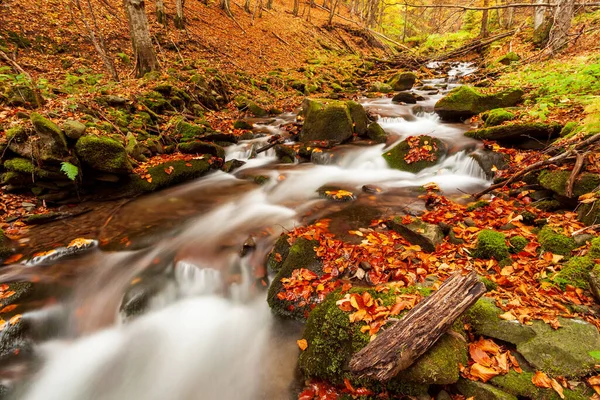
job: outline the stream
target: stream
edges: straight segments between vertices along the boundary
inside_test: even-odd
[[[484,172],[468,154],[482,144],[463,136],[467,125],[442,123],[432,111],[435,103],[465,75],[475,71],[470,64],[455,64],[446,77],[425,81],[424,85],[444,87],[439,92],[412,90],[427,98],[416,105],[393,104],[389,98],[359,99],[368,112],[380,116],[378,121],[395,143],[411,135],[426,134],[439,138],[449,145],[450,154],[436,165],[417,174],[390,169],[381,155],[392,143],[368,146],[359,143],[338,146],[315,156],[310,164],[279,164],[272,149],[251,158],[254,149],[265,145],[270,134],[285,134],[278,126],[294,119],[295,114],[283,114],[274,121],[255,123],[255,129],[268,135],[228,147],[226,158],[247,161],[234,175],[221,172],[157,193],[123,203],[106,214],[87,213],[86,220],[97,220],[90,231],[99,244],[76,256],[10,265],[1,269],[1,281],[35,282],[37,300],[24,307],[22,321],[32,339],[30,357],[0,366],[0,384],[13,388],[13,398],[32,400],[131,399],[295,399],[303,384],[295,369],[302,324],[274,319],[265,300],[265,257],[280,233],[339,211],[351,204],[363,204],[379,208],[389,215],[418,212],[423,206],[414,188],[433,181],[448,195],[460,196],[462,192],[472,193],[489,185]],[[334,202],[319,197],[317,190],[326,185],[353,191],[357,199],[351,203]],[[138,302],[142,303],[147,311],[134,319],[127,310]],[[270,178],[260,186],[245,178],[260,175]],[[374,185],[382,191],[376,196],[361,189],[365,185]],[[70,231],[69,225],[56,222],[53,228]],[[31,234],[44,236],[46,231],[33,229]]]

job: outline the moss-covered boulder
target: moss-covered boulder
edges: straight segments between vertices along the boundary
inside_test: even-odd
[[[509,65],[514,62],[518,62],[521,58],[517,53],[511,51],[504,55],[498,58],[496,61],[497,62],[504,65]]]
[[[269,272],[278,273],[287,257],[288,257],[291,246],[288,241],[289,239],[289,235],[282,233],[277,240],[274,245],[271,251],[267,257],[267,267]]]
[[[84,135],[87,128],[85,124],[75,120],[67,120],[63,125],[63,129],[64,133],[68,138],[73,140],[77,140]]]
[[[75,147],[76,153],[82,163],[93,170],[114,174],[129,174],[132,170],[132,166],[128,159],[125,147],[119,142],[110,138],[88,135],[80,137],[77,142]]]
[[[555,376],[563,376],[569,378],[577,378],[588,374],[594,371],[594,366],[598,362],[590,353],[594,354],[600,350],[600,334],[595,326],[581,320],[559,318],[560,328],[555,330],[550,326],[541,321],[534,321],[531,327],[537,334],[528,341],[517,345],[517,351],[535,368]]]
[[[535,336],[535,332],[531,327],[521,324],[517,321],[509,321],[498,318],[503,312],[500,308],[496,307],[492,298],[482,297],[464,314],[463,321],[471,326],[473,333],[480,335],[497,339],[516,345],[527,341],[531,339]]]
[[[541,186],[562,196],[566,196],[566,188],[572,171],[562,170],[544,170],[539,174],[538,181]],[[600,186],[600,175],[591,173],[584,172],[584,173],[579,174],[573,186],[573,197],[578,197],[584,194],[591,192],[595,189]]]
[[[38,139],[32,143],[34,158],[41,161],[61,162],[69,155],[66,139],[60,128],[50,120],[37,113],[32,113],[30,118]]]
[[[584,204],[580,202],[578,209],[577,208],[578,220],[587,225],[592,225],[600,223],[600,201],[596,201],[596,202]]]
[[[517,400],[517,397],[511,394],[505,392],[493,386],[493,385],[477,381],[473,381],[461,378],[456,385],[457,390],[463,395],[468,398],[487,400]]]
[[[589,289],[589,276],[595,264],[593,259],[588,256],[575,256],[567,261],[561,268],[560,271],[555,274],[551,277],[551,281],[565,291],[566,286],[572,286],[583,289]]]
[[[203,176],[211,171],[211,166],[206,159],[194,159],[187,161],[183,160],[171,161],[159,164],[148,169],[146,175],[150,175],[150,178],[142,178],[136,175],[132,178],[126,191],[133,193],[139,193],[150,192],[192,180]]]
[[[7,237],[2,229],[0,229],[0,259],[4,259],[10,256],[14,252],[14,248],[12,244],[10,239]]]
[[[16,125],[6,130],[6,138],[8,141],[8,149],[18,155],[29,159],[33,158],[33,151],[32,142],[29,138],[35,134],[31,129],[28,129],[22,125]]]
[[[552,253],[565,256],[570,256],[572,251],[577,247],[575,240],[571,237],[562,234],[557,232],[550,226],[546,225],[538,232],[538,241],[543,249]]]
[[[268,115],[268,112],[263,108],[255,103],[255,102],[250,101],[246,104],[248,112],[252,115],[256,117],[264,117]]]
[[[486,128],[500,125],[505,122],[513,120],[517,117],[515,114],[503,108],[494,109],[482,114],[482,118],[485,122],[484,126]]]
[[[559,136],[562,126],[556,123],[547,124],[543,123],[512,123],[503,125],[468,131],[464,135],[475,139],[496,141],[506,147],[513,147],[523,149],[538,149],[546,146]]]
[[[404,91],[409,90],[413,87],[415,83],[417,78],[416,74],[409,72],[402,72],[395,75],[390,79],[388,83],[392,88],[393,90],[398,91]]]
[[[5,99],[8,106],[17,107],[22,107],[30,109],[34,109],[40,107],[44,100],[40,97],[39,99],[36,95],[34,91],[30,86],[20,84],[16,85],[9,86],[7,91],[4,94]]]
[[[340,143],[346,141],[352,137],[354,133],[359,134],[365,134],[367,126],[367,117],[364,108],[359,104],[351,101],[345,102],[341,101],[329,100],[306,99],[302,105],[302,114],[304,118],[304,123],[298,139],[303,142],[312,141],[322,141],[326,140]]]
[[[477,243],[473,253],[474,258],[489,259],[494,258],[499,261],[509,257],[509,248],[506,242],[506,238],[504,234],[491,230],[486,229],[481,231],[478,235]]]
[[[385,143],[387,140],[387,135],[386,133],[380,125],[376,122],[373,122],[368,125],[367,130],[365,136],[369,139],[374,141],[378,143]]]
[[[301,269],[306,269],[319,276],[323,273],[322,268],[322,264],[316,254],[315,247],[319,245],[318,241],[313,241],[303,238],[298,238],[290,248],[287,256],[283,262],[279,271],[275,276],[269,288],[267,300],[272,311],[277,315],[302,321],[305,321],[311,309],[314,305],[313,301],[295,297],[296,296],[288,297],[280,294],[285,292],[282,279],[291,277],[294,270]]]
[[[521,89],[510,89],[494,94],[483,94],[476,89],[468,86],[461,86],[451,91],[436,103],[434,109],[437,114],[444,120],[462,120],[486,111],[497,108],[513,107],[521,101],[524,93]]]
[[[252,130],[253,129],[253,125],[243,120],[236,120],[233,125],[234,129]]]
[[[600,264],[596,264],[589,273],[588,282],[592,293],[597,302],[600,302]]]
[[[520,374],[511,369],[506,375],[500,375],[493,378],[489,381],[492,385],[518,398],[541,400],[561,400],[561,398],[552,388],[539,388],[532,383],[533,373],[525,371]],[[576,390],[564,389],[564,395],[566,400],[583,400],[588,399],[591,394],[587,395],[583,392],[587,390],[580,385]]]
[[[436,246],[442,243],[444,236],[441,228],[436,224],[425,223],[419,219],[415,219],[408,224],[402,223],[402,217],[396,217],[385,223],[391,229],[397,232],[412,244],[420,246],[423,251],[429,252],[433,252],[436,250]]]
[[[438,163],[440,159],[446,155],[447,151],[447,147],[445,143],[438,139],[425,135],[414,137],[409,137],[382,154],[387,163],[390,168],[406,171],[408,172],[417,173],[424,169],[432,166]]]
[[[369,86],[368,91],[368,92],[381,93],[391,93],[394,89],[388,84],[381,82],[374,82]]]
[[[22,158],[12,158],[5,161],[3,165],[6,170],[9,171],[29,174],[33,173],[35,168],[33,164],[30,159]]]
[[[196,139],[207,131],[207,126],[203,124],[198,125],[189,123],[183,120],[176,120],[175,127],[176,132],[181,135],[181,141],[187,141]]]
[[[178,144],[178,149],[181,153],[190,154],[207,154],[214,157],[225,158],[225,152],[224,148],[214,143],[199,141],[198,140]]]

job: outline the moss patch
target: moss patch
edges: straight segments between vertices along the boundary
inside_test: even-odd
[[[1,228],[0,230],[0,259],[3,259],[11,255],[14,251],[11,245],[10,240],[5,234],[3,230]]]
[[[536,387],[532,382],[533,373],[524,371],[520,374],[513,370],[510,370],[508,374],[495,377],[490,380],[491,384],[514,396],[539,400],[559,400],[561,399],[557,393],[552,389],[545,389]],[[588,398],[580,390],[576,391],[572,391],[568,389],[564,389],[565,400],[584,400]]]
[[[34,166],[30,160],[23,158],[15,158],[4,161],[4,168],[9,171],[24,173],[33,173],[34,169]]]
[[[545,225],[538,234],[538,241],[543,249],[552,253],[565,256],[570,256],[572,251],[577,247],[575,240],[572,238],[556,232],[549,226]]]
[[[504,109],[494,109],[484,114],[485,118],[484,120],[485,122],[484,127],[489,127],[501,125],[504,122],[513,120],[516,118],[515,114]]]
[[[415,73],[409,72],[403,72],[395,75],[390,79],[388,83],[392,88],[393,90],[398,91],[410,90],[414,85],[416,81],[417,77]]]
[[[200,141],[192,141],[190,142],[180,143],[178,146],[178,150],[183,153],[190,154],[206,154],[217,157],[221,158],[225,158],[225,150],[220,146],[216,144],[208,142]]]
[[[385,143],[387,139],[387,135],[385,131],[383,129],[377,122],[373,122],[368,125],[366,133],[366,137],[378,143]]]
[[[194,159],[189,161],[179,160],[166,162],[149,168],[147,172],[152,178],[151,182],[138,176],[133,177],[129,186],[133,192],[150,192],[201,177],[210,171],[211,167],[207,160]],[[172,171],[168,175],[166,171]]]
[[[93,169],[99,171],[118,174],[128,173],[132,171],[132,167],[128,159],[125,147],[119,141],[105,137],[101,137],[88,135],[80,138],[77,142],[75,148],[77,155],[82,162]]]
[[[566,192],[567,183],[572,171],[543,170],[540,174],[538,179],[541,186],[556,193],[564,196]],[[589,173],[581,173],[578,177],[573,186],[573,196],[578,197],[584,194],[591,192],[599,186],[600,186],[600,175]]]
[[[287,257],[289,253],[291,245],[288,243],[289,235],[283,233],[277,240],[267,258],[267,266],[269,271],[276,273],[278,273]]]
[[[511,237],[509,240],[510,248],[509,247],[510,252],[516,254],[520,252],[527,246],[528,242],[528,240],[522,236],[518,235],[518,236]]]
[[[572,258],[562,267],[560,271],[551,278],[552,282],[559,286],[563,291],[568,285],[584,289],[589,289],[588,279],[589,273],[594,266],[594,262],[592,258],[587,256],[583,257],[577,256]]]
[[[509,251],[504,234],[491,230],[482,230],[478,235],[477,245],[472,255],[477,258],[486,259],[494,258],[499,261],[509,257]]]
[[[524,93],[521,89],[510,89],[494,94],[483,94],[476,89],[465,85],[454,89],[436,103],[434,110],[444,119],[453,120],[465,119],[491,109],[510,107],[514,106],[521,101]]]

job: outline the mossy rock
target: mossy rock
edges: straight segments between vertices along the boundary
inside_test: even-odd
[[[365,110],[363,106],[356,102],[350,100],[346,102],[346,107],[348,108],[354,127],[354,133],[360,136],[366,134],[368,127],[369,121]]]
[[[469,157],[473,158],[485,173],[488,179],[492,179],[495,175],[495,171],[500,170],[506,169],[508,165],[509,156],[503,153],[500,153],[489,150],[483,149],[476,149],[473,153],[469,154]]]
[[[596,264],[589,273],[588,282],[592,293],[597,302],[600,302],[600,264]]]
[[[34,109],[42,106],[39,101],[37,96],[32,88],[26,85],[14,85],[9,87],[4,96],[6,99],[6,105],[13,107],[23,107],[29,109]]]
[[[302,321],[305,321],[311,309],[312,301],[304,301],[304,299],[290,300],[278,298],[278,293],[282,292],[283,286],[281,279],[285,278],[289,278],[294,270],[303,268],[311,271],[318,275],[322,275],[322,263],[318,258],[314,249],[320,244],[315,240],[311,241],[304,238],[298,238],[289,249],[289,252],[279,271],[275,276],[269,288],[267,300],[272,311],[277,315]],[[304,305],[300,304],[303,301]]]
[[[534,30],[532,40],[533,44],[538,48],[545,48],[548,42],[553,24],[553,18],[549,18],[536,29]]]
[[[569,285],[572,286],[583,289],[589,289],[589,274],[592,270],[595,264],[593,259],[588,256],[575,256],[569,260],[566,264],[563,265],[559,272],[555,274],[551,277],[551,281],[563,290]]]
[[[578,220],[588,226],[600,223],[600,202],[596,200],[596,202],[585,204],[580,203],[577,212],[578,216]]]
[[[87,126],[79,121],[71,120],[67,120],[63,125],[63,130],[65,134],[68,138],[73,140],[77,140],[84,135],[87,128]]]
[[[187,161],[183,160],[171,161],[159,164],[148,169],[147,174],[152,178],[150,183],[147,178],[142,178],[136,175],[131,180],[128,187],[129,191],[135,193],[151,192],[195,179],[203,176],[211,170],[211,166],[206,159],[194,159]]]
[[[381,82],[375,82],[371,84],[372,85],[368,88],[368,92],[377,93],[391,93],[394,89],[388,84]]]
[[[535,332],[531,327],[522,324],[517,321],[507,321],[497,317],[504,312],[501,309],[495,306],[493,298],[482,297],[472,306],[468,310],[462,317],[464,322],[470,324],[472,329],[475,334],[498,339],[515,345],[526,342],[535,336]]]
[[[346,102],[333,100],[305,99],[302,105],[302,113],[304,117],[304,123],[298,139],[303,142],[312,141],[322,141],[326,140],[338,143],[346,141],[352,137],[354,133],[359,131],[366,132],[366,127],[367,119],[365,110],[360,104],[350,101]]]
[[[550,199],[552,200],[543,200],[532,203],[533,206],[540,210],[550,212],[560,210],[563,206],[561,202],[555,199]]]
[[[576,122],[572,121],[566,123],[562,129],[559,134],[560,137],[568,137],[573,133],[576,131],[579,126],[580,125]]]
[[[505,259],[509,256],[509,248],[506,243],[506,238],[504,234],[491,230],[482,230],[478,235],[477,245],[474,250],[473,255],[475,258],[488,259],[494,258],[499,261]]]
[[[503,125],[469,131],[465,132],[465,136],[482,140],[491,140],[496,141],[506,147],[513,147],[527,149],[536,149],[544,147],[558,137],[562,127],[560,124],[554,123],[549,124],[541,123],[512,123]]]
[[[155,91],[151,91],[139,97],[139,101],[144,105],[150,110],[156,114],[161,114],[167,110],[173,110],[174,108],[169,102],[161,93]]]
[[[127,154],[136,161],[143,162],[147,161],[147,157],[144,156],[142,146],[138,142],[134,134],[130,132],[126,134],[126,146],[125,146]]]
[[[4,168],[8,171],[30,174],[34,172],[34,166],[30,159],[22,158],[13,158],[5,161],[4,164]]]
[[[509,240],[510,248],[510,252],[514,254],[517,254],[527,247],[528,241],[525,237],[519,235],[517,236],[511,237]]]
[[[493,385],[481,382],[469,380],[462,378],[457,382],[456,387],[461,394],[468,398],[470,397],[476,400],[517,400],[517,397],[501,390],[493,386]]]
[[[376,122],[373,122],[368,125],[366,133],[366,137],[378,143],[385,143],[387,140],[387,135],[386,133],[380,125]]]
[[[558,170],[543,170],[539,175],[538,179],[541,186],[562,196],[566,196],[566,188],[572,171]],[[600,175],[591,173],[584,172],[584,173],[579,174],[573,186],[573,197],[578,197],[582,195],[593,191],[600,186]]]
[[[286,260],[289,253],[291,247],[288,241],[289,235],[282,233],[275,243],[271,251],[267,257],[267,265],[269,272],[278,273]]]
[[[225,158],[225,152],[224,148],[216,144],[208,142],[200,141],[191,141],[189,142],[181,143],[178,145],[178,149],[181,153],[190,154],[207,154],[212,156],[221,158]]]
[[[54,123],[48,119],[37,113],[32,113],[30,118],[39,139],[33,144],[35,158],[44,161],[62,162],[68,155],[68,151],[67,142],[65,136],[59,127]]]
[[[390,79],[388,83],[392,88],[393,90],[398,91],[404,91],[409,90],[413,87],[415,83],[417,78],[416,74],[409,72],[402,72],[395,75]]]
[[[255,103],[251,101],[249,101],[246,105],[247,109],[249,113],[256,117],[264,117],[268,115],[268,114],[267,110],[266,110]]]
[[[584,376],[594,371],[594,367],[597,361],[591,354],[600,351],[600,335],[596,327],[582,320],[559,318],[560,328],[555,330],[547,324],[541,321],[534,321],[531,327],[537,334],[531,340],[517,345],[517,350],[534,368],[555,376],[563,376],[569,378],[576,378]]]
[[[402,217],[396,217],[385,223],[388,227],[401,235],[412,244],[420,246],[423,251],[428,252],[433,252],[437,249],[435,247],[443,242],[444,236],[442,230],[438,225],[426,223],[417,218],[410,223],[406,224],[402,222]]]
[[[480,200],[475,202],[469,203],[465,209],[465,211],[470,212],[472,212],[480,208],[481,208],[485,207],[489,205],[489,202],[485,200]]]
[[[543,249],[552,253],[565,256],[571,256],[571,252],[577,247],[577,245],[574,239],[565,235],[556,232],[549,226],[547,225],[542,228],[538,234],[538,241]]]
[[[509,65],[514,62],[518,62],[521,58],[519,55],[512,51],[498,58],[496,61],[497,62],[504,65]]]
[[[539,388],[532,383],[533,373],[525,371],[521,373],[511,370],[507,374],[497,376],[491,379],[490,383],[503,391],[519,398],[533,399],[538,400],[561,400],[561,397],[552,389]],[[564,389],[564,395],[566,400],[584,400],[590,398],[584,394],[584,389],[579,388],[574,391],[568,389]]]
[[[297,154],[296,150],[294,146],[278,144],[274,148],[276,156],[280,162],[284,163],[291,164],[295,163]]]
[[[243,120],[236,120],[233,125],[234,129],[252,130],[253,129],[253,125]]]
[[[414,162],[408,163],[405,159],[411,149],[408,140],[404,140],[389,150],[382,154],[388,165],[391,168],[414,173],[417,173],[424,169],[437,164],[440,159],[445,156],[447,149],[446,144],[438,139],[430,136],[422,135],[419,138],[419,147],[428,146],[431,148],[430,152],[434,153],[434,161],[422,160]],[[438,150],[434,150],[436,146]]]
[[[397,103],[416,104],[420,97],[420,96],[416,95],[416,94],[409,91],[404,91],[397,93],[392,99],[392,103]]]
[[[524,92],[520,89],[510,89],[494,94],[483,94],[476,89],[468,86],[461,86],[452,90],[435,104],[434,110],[442,119],[449,120],[460,120],[465,119],[491,109],[500,108],[512,107],[521,102]]]
[[[182,140],[185,141],[195,139],[200,136],[206,132],[207,127],[203,125],[199,125],[191,124],[180,119],[176,124],[175,128],[176,132],[182,135]]]
[[[231,173],[245,165],[247,163],[244,161],[239,160],[235,159],[233,159],[225,162],[221,168],[222,171],[227,173]]]
[[[119,142],[111,138],[88,135],[80,137],[75,146],[76,153],[83,164],[97,171],[105,172],[115,174],[129,174],[132,170],[132,166],[128,159],[125,147]]]
[[[14,253],[14,248],[12,244],[10,239],[5,235],[4,231],[0,228],[0,259],[4,259],[8,257]]]
[[[482,118],[485,122],[484,127],[491,127],[500,125],[505,122],[513,120],[517,117],[515,114],[505,109],[499,108],[501,109],[494,109],[487,112],[482,115]]]

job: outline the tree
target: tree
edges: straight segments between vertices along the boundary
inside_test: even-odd
[[[147,17],[145,11],[145,4],[144,0],[124,0],[124,5],[129,25],[133,51],[135,56],[135,66],[136,76],[140,77],[145,74],[159,69],[158,61],[153,47],[149,29]]]
[[[298,17],[299,13],[299,0],[294,0],[293,5],[293,15],[296,17]],[[246,0],[248,1],[250,0]]]
[[[166,25],[166,15],[165,11],[164,2],[163,0],[156,0],[156,14],[157,20],[160,24],[165,25]]]
[[[185,21],[184,12],[185,0],[176,0],[176,12],[175,23],[175,27],[179,29],[184,29],[185,27]]]
[[[233,15],[230,8],[230,0],[221,0],[220,7],[221,5],[221,7],[229,17],[233,18]]]
[[[565,47],[568,42],[568,35],[571,25],[571,21],[573,17],[575,5],[575,0],[559,0],[557,1],[554,13],[554,22],[551,31],[550,30],[549,45],[553,54]]]
[[[489,11],[486,9],[482,11],[482,16],[481,25],[480,36],[485,39],[488,35],[488,15]],[[488,7],[489,5],[489,0],[483,0],[483,7]]]
[[[536,6],[534,9],[534,29],[538,29],[544,22],[545,15],[546,9],[544,6]],[[542,3],[543,4],[547,0],[536,0],[537,5],[538,4]]]

